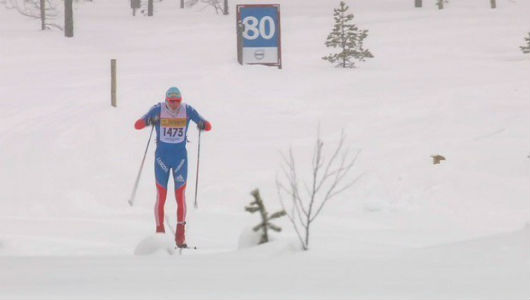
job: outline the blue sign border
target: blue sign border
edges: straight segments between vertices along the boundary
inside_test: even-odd
[[[277,54],[278,60],[276,63],[260,63],[264,65],[278,66],[281,70],[282,67],[281,50],[281,39],[280,4],[238,4],[236,7],[237,14],[236,15],[237,36],[238,52],[238,60],[240,64],[243,64],[242,57],[242,47],[277,47],[278,55]],[[273,37],[269,40],[259,38],[253,41],[248,40],[243,38],[242,35],[243,26],[242,21],[244,17],[249,15],[257,15],[258,17],[271,16],[276,24],[276,31]],[[254,64],[260,64],[258,63],[251,63]]]

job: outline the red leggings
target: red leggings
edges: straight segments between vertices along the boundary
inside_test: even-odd
[[[164,208],[167,195],[167,189],[157,183],[156,185],[157,191],[157,197],[154,209],[155,210],[156,232],[165,232],[164,221]],[[185,224],[186,212],[186,208],[185,193],[186,185],[184,185],[175,191],[175,196],[177,203],[177,220],[178,224]]]

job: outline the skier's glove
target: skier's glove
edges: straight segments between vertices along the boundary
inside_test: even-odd
[[[155,117],[148,118],[146,122],[146,124],[147,126],[152,125],[154,126],[159,120],[159,116],[153,116]]]
[[[206,121],[202,121],[197,124],[197,128],[202,131],[203,130],[207,131],[211,130],[212,127],[210,122]]]

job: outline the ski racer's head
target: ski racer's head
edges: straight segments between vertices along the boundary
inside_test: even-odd
[[[177,87],[171,87],[167,90],[165,100],[166,104],[170,109],[175,110],[179,107],[182,101],[182,97],[180,91]]]

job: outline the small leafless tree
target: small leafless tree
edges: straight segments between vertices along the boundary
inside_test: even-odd
[[[277,177],[276,182],[278,195],[280,202],[288,217],[295,231],[304,250],[309,250],[310,229],[312,224],[322,211],[323,207],[333,198],[355,184],[362,175],[362,174],[352,180],[348,181],[348,175],[352,169],[358,157],[360,151],[353,151],[349,148],[344,148],[345,137],[342,131],[339,143],[328,160],[324,155],[324,143],[320,137],[320,133],[318,133],[314,148],[311,169],[311,179],[308,186],[307,182],[299,180],[299,176],[292,148],[289,151],[288,156],[282,154],[283,161],[282,168],[282,177]],[[289,197],[289,205],[285,204],[284,197]],[[301,191],[302,184],[305,192]]]
[[[226,0],[181,0],[181,8],[188,7],[188,8],[194,6],[200,2],[206,4],[199,10],[203,10],[209,7],[213,7],[215,10],[216,14],[218,14],[222,13],[223,15],[227,15],[229,14],[228,9],[228,1]]]
[[[209,7],[213,7],[215,10],[217,15],[221,13],[224,14],[228,14],[227,1],[224,1],[224,4],[220,4],[222,0],[200,0],[200,2],[206,4],[201,10],[205,9]],[[199,3],[199,0],[189,0],[185,2],[182,2],[185,7],[191,7]]]
[[[50,22],[56,19],[59,15],[58,1],[54,0],[6,0],[0,2],[8,9],[15,9],[19,13],[24,16],[36,19],[40,19],[41,23],[41,30],[50,29],[52,26],[60,30],[63,30],[62,26],[58,25],[54,23]]]
[[[216,14],[222,13],[223,12],[223,8],[219,0],[202,0],[202,2],[214,8],[216,12]]]
[[[186,8],[192,7],[200,1],[198,0],[190,0],[184,1],[186,0],[181,0],[181,8],[187,7]]]

